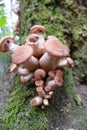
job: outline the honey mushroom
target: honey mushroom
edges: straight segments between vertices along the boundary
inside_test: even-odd
[[[7,36],[3,37],[0,41],[0,51],[3,52],[9,52],[11,53],[12,63],[10,67],[10,72],[12,72],[20,74],[20,79],[22,83],[25,83],[29,81],[33,84],[34,84],[36,88],[37,96],[31,99],[30,104],[32,106],[40,106],[42,110],[43,109],[47,106],[49,106],[49,100],[53,97],[54,93],[54,90],[62,86],[63,86],[63,82],[64,70],[65,67],[73,68],[74,67],[74,63],[72,59],[69,56],[70,49],[69,49],[67,45],[65,45],[56,37],[52,35],[48,36],[48,38],[46,41],[44,37],[44,31],[45,33],[46,29],[44,26],[40,25],[34,25],[34,26],[30,28],[30,35],[26,38],[25,45],[21,45],[21,46],[15,44],[14,37],[12,36]]]
[[[33,72],[31,71],[33,71],[39,67],[38,60],[38,59],[33,56],[33,49],[29,46],[24,45],[20,46],[17,50],[16,48],[16,52],[15,50],[14,52],[11,57],[12,57],[12,61],[14,64],[21,65],[22,64],[24,68],[26,68],[30,73],[29,74],[25,76],[21,76],[21,82],[24,83],[31,79],[33,76]]]
[[[44,34],[44,33],[46,30],[46,28],[44,26],[40,25],[35,25],[30,28],[30,33],[33,34],[34,33],[38,35],[39,37],[38,41],[39,45],[39,47],[42,51],[42,55],[45,51],[44,46],[45,41]]]
[[[65,45],[61,43],[57,37],[53,36],[49,36],[46,42],[45,43],[45,48],[46,52],[44,54],[39,60],[40,67],[44,69],[44,70],[48,72],[48,71],[53,70],[55,70],[58,66],[59,60],[68,56],[69,55],[69,51],[70,51],[68,47],[68,46]],[[63,68],[65,66],[64,64]],[[64,60],[66,60],[65,58]],[[61,65],[60,67],[62,67]]]
[[[0,41],[0,51],[3,52],[9,52],[13,53],[19,46],[20,45],[15,44],[15,41],[13,36],[7,36],[3,37]]]
[[[15,64],[11,64],[10,68],[10,72],[12,72],[17,73],[21,75],[25,75],[29,74],[29,71],[27,69],[20,66],[18,66]]]
[[[42,51],[40,47],[39,49],[39,41],[38,43],[39,36],[36,34],[31,34],[27,37],[25,45],[28,45],[32,47],[33,51],[33,56],[37,57],[38,58],[42,56]]]

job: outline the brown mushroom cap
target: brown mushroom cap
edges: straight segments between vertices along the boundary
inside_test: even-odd
[[[10,40],[14,41],[14,37],[12,36],[6,36],[4,37],[0,40],[0,51],[5,52],[7,52],[8,51],[4,44],[6,44],[4,43],[8,41],[8,45]]]
[[[42,79],[46,76],[46,72],[42,69],[37,69],[34,73],[34,77],[37,79]]]
[[[46,30],[46,28],[44,26],[40,25],[36,25],[32,27],[31,26],[30,33],[42,32],[43,34]]]
[[[23,46],[18,47],[14,52],[12,55],[12,62],[16,64],[21,64],[25,62],[31,57],[33,53],[33,49],[29,46],[21,45]]]
[[[56,85],[61,86],[63,85],[63,78],[60,76],[55,76],[54,80],[56,84]]]
[[[65,57],[69,55],[69,51],[70,51],[67,45],[61,44],[63,43],[59,41],[59,39],[54,36],[49,36],[47,41],[45,43],[45,48],[48,53],[53,56],[61,58],[59,57]]]
[[[36,86],[39,87],[43,86],[44,82],[43,80],[36,80],[35,83]]]
[[[36,34],[31,34],[27,37],[26,42],[26,44],[32,44],[33,43],[34,44],[39,38],[40,37]]]

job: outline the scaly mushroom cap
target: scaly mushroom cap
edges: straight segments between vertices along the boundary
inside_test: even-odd
[[[40,32],[44,33],[46,30],[46,28],[44,26],[40,25],[36,25],[32,27],[31,26],[30,33],[35,33]]]
[[[20,64],[24,63],[31,57],[33,53],[33,49],[29,46],[21,45],[23,46],[18,47],[14,52],[12,55],[12,62],[16,64]]]
[[[63,43],[59,41],[59,39],[54,36],[48,36],[48,39],[45,43],[45,48],[48,53],[53,56],[60,58],[61,57],[65,57],[69,55],[69,51],[70,51],[67,45],[61,44]]]
[[[0,51],[5,52],[9,51],[8,50],[7,45],[6,47],[7,42],[9,45],[9,43],[14,41],[14,37],[12,36],[7,36],[3,37],[0,41]]]

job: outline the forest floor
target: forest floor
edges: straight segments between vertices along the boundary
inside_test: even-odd
[[[76,86],[76,88],[78,92],[81,96],[82,100],[82,102],[81,106],[76,105],[78,106],[77,107],[71,111],[70,111],[67,109],[64,110],[59,114],[57,110],[56,109],[54,110],[53,111],[50,116],[51,120],[50,118],[50,130],[87,130],[87,85],[80,85]],[[0,55],[0,118],[2,113],[4,106],[5,108],[6,100],[7,99],[9,94],[8,89],[8,88],[12,83],[13,85],[13,74],[12,76],[9,72],[10,60],[9,55]]]

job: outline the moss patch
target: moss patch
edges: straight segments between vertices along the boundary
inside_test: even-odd
[[[86,32],[86,22],[87,18],[86,11],[86,7],[72,0],[67,0],[60,2],[61,1],[49,0],[43,0],[45,1],[37,0],[33,0],[35,1],[29,0],[22,0],[20,1],[21,7],[21,15],[20,19],[21,23],[21,35],[20,33],[21,38],[20,40],[21,44],[24,44],[26,38],[29,34],[30,27],[36,24],[41,24],[48,28],[47,29],[45,36],[47,39],[47,35],[54,35],[58,37],[64,44],[68,44],[71,50],[70,54],[77,62],[80,57],[82,58],[77,65],[77,69],[78,71],[73,75],[77,75],[79,79],[79,65],[79,64],[83,64],[82,60],[84,59],[85,60],[87,54],[85,50],[85,47],[83,47],[86,42],[87,33]],[[77,94],[76,90],[74,89],[74,85],[75,85],[73,81],[72,71],[68,70],[66,70],[66,75],[64,79],[65,80],[64,87],[55,92],[55,95],[51,103],[50,109],[51,107],[53,111],[53,114],[48,108],[42,111],[39,107],[34,107],[32,108],[29,104],[29,100],[36,95],[35,91],[35,87],[33,86],[29,83],[25,85],[21,84],[18,76],[15,81],[16,81],[12,91],[9,96],[7,103],[7,108],[3,118],[6,125],[4,130],[8,129],[11,130],[48,130],[49,124],[48,116],[50,112],[52,113],[52,117],[53,117],[57,120],[52,120],[52,121],[56,121],[54,124],[54,128],[60,124],[60,128],[64,122],[66,123],[66,121],[63,122],[62,121],[64,115],[61,115],[61,114],[60,110],[65,111],[67,111],[66,106],[68,105],[69,101],[69,99],[67,102],[67,97],[69,97],[71,104],[74,104],[73,99],[75,100],[77,104],[80,104],[81,102],[80,98]],[[81,52],[82,47],[85,53],[79,54],[77,53]],[[83,71],[82,67],[84,66],[81,66],[81,71]],[[52,123],[51,121],[50,127],[51,127]],[[81,72],[80,72],[81,75],[83,73]],[[55,117],[59,117],[60,118],[55,118]],[[1,120],[2,122],[2,117]],[[84,58],[83,57],[84,54]]]
[[[29,104],[30,99],[35,95],[35,86],[31,86],[33,85],[27,84],[26,86],[20,83],[19,78],[18,76],[15,80],[16,80],[14,90],[11,92],[7,101],[7,106],[5,111],[3,115],[3,121],[1,120],[5,125],[5,129],[3,128],[5,130],[9,129],[10,130],[38,130],[36,129],[43,130],[48,130],[48,123],[47,118],[48,114],[47,113],[48,109],[46,109],[43,111],[38,107],[34,107],[32,108]]]

